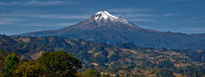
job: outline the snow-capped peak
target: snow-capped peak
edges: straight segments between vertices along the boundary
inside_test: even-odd
[[[127,23],[129,22],[124,19],[110,14],[109,12],[105,11],[101,11],[97,12],[94,16],[94,19],[97,21],[106,21],[119,22]]]
[[[115,16],[114,16],[109,13],[106,11],[100,11],[95,14],[95,17],[96,15],[95,20],[99,20],[104,19],[105,20],[109,18],[112,20],[115,19],[120,18]]]

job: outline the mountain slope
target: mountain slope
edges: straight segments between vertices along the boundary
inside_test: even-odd
[[[190,76],[184,76],[187,77],[194,77],[193,74],[196,74],[200,76],[204,76],[205,74],[205,51],[203,50],[183,50],[159,49],[153,49],[149,48],[137,47],[130,43],[117,45],[111,45],[101,42],[97,42],[81,40],[72,40],[60,37],[16,37],[10,36],[0,35],[0,49],[7,51],[15,51],[21,54],[23,56],[21,57],[26,57],[34,59],[38,58],[41,54],[42,52],[47,51],[55,51],[62,50],[67,52],[78,58],[82,61],[83,65],[83,69],[89,68],[93,68],[101,72],[110,72],[114,74],[121,75],[133,75],[129,77],[137,77],[137,75],[142,75],[142,77],[149,77],[148,75],[156,74],[160,70],[167,69],[171,70],[176,73],[184,75],[189,75],[190,73]],[[2,55],[0,50],[0,60]],[[0,64],[0,72],[1,70],[1,62]],[[153,76],[156,77],[160,77],[158,76]]]
[[[141,28],[133,24],[122,18],[118,17],[112,15],[106,11],[100,11],[95,14],[86,20],[74,25],[61,29],[55,30],[51,30],[35,32],[20,34],[23,36],[59,36],[74,39],[80,39],[91,40],[109,43],[110,44],[116,44],[128,42],[131,42],[138,46],[150,47],[155,48],[163,48],[182,49],[205,49],[205,39],[205,34],[194,34],[196,35],[190,34],[177,33],[167,32],[162,32],[146,29]]]

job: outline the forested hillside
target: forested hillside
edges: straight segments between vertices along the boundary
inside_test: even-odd
[[[89,41],[81,40],[72,40],[60,37],[26,37],[12,36],[0,35],[0,49],[5,50],[3,51],[10,52],[15,51],[20,54],[22,58],[27,58],[31,60],[36,60],[40,57],[42,52],[49,51],[49,52],[62,50],[67,52],[71,54],[77,58],[79,58],[82,63],[83,68],[79,70],[84,71],[88,69],[88,68],[92,68],[96,71],[101,72],[100,74],[104,74],[105,73],[110,75],[125,76],[123,75],[130,76],[138,76],[145,77],[149,76],[162,77],[168,76],[173,77],[175,76],[180,77],[188,77],[186,76],[195,77],[201,77],[205,75],[205,64],[204,66],[205,58],[205,51],[203,50],[184,50],[162,49],[156,49],[140,47],[136,47],[136,46],[130,43],[126,43],[117,45],[112,45],[100,42]],[[2,53],[0,57],[6,56]],[[1,69],[0,72],[2,71]]]

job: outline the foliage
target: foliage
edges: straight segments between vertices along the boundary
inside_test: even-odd
[[[9,53],[3,50],[1,50],[0,53],[0,77],[1,77],[4,66],[4,65],[5,58],[8,54]]]
[[[97,76],[97,72],[93,69],[88,69],[88,70],[84,72],[82,77],[96,77]]]
[[[41,57],[37,61],[28,60],[27,58],[19,59],[21,57],[15,52],[9,53],[8,57],[7,54],[5,52],[1,51],[0,53],[1,61],[5,62],[3,63],[5,64],[1,64],[1,68],[4,67],[3,74],[2,76],[5,77],[66,77],[74,77],[77,72],[78,69],[82,67],[81,62],[80,60],[75,58],[71,55],[66,52],[62,51],[51,52],[47,52],[43,53]],[[4,59],[5,57],[5,61]],[[0,76],[1,77],[1,74]]]
[[[42,66],[44,66],[49,76],[67,76],[71,77],[75,75],[74,74],[78,71],[76,70],[82,67],[80,60],[73,57],[72,55],[68,54],[66,53],[68,52],[61,51],[57,51],[55,52],[46,52],[42,54],[40,58],[37,59],[37,63],[41,65]]]
[[[5,66],[3,75],[7,77],[11,77],[13,73],[16,68],[19,61],[19,56],[16,55],[18,54],[11,54],[7,56],[5,62]]]
[[[5,68],[4,64],[5,58],[9,54],[6,52],[17,51],[22,56],[27,58],[21,60],[17,65],[21,65],[25,62],[27,62],[32,59],[32,56],[35,56],[36,52],[37,54],[42,51],[55,51],[62,50],[67,52],[78,58],[82,61],[84,68],[79,70],[84,71],[88,69],[88,68],[92,68],[100,72],[107,72],[113,74],[119,75],[119,74],[123,73],[123,75],[132,76],[136,77],[137,75],[144,76],[152,74],[155,74],[164,69],[168,69],[183,76],[188,77],[200,77],[205,76],[205,66],[203,66],[205,59],[205,50],[185,50],[163,49],[158,49],[139,47],[135,46],[131,43],[116,45],[107,44],[102,42],[98,42],[81,40],[72,40],[60,37],[27,37],[11,36],[7,36],[3,35],[5,36],[0,37],[0,49],[7,50],[4,52],[0,52],[0,61],[1,59],[0,68],[0,74],[3,67]],[[46,72],[56,72],[51,74],[62,76],[68,72],[63,69],[63,71],[55,71],[50,67],[56,67],[53,69],[62,69],[56,66],[61,63],[55,60],[61,60],[59,59],[53,60],[54,57],[48,57],[44,55],[44,60],[40,64],[37,60],[37,64],[34,60],[34,63],[44,67]],[[46,68],[45,64],[41,64],[46,61],[51,69]],[[52,62],[52,64],[49,64],[48,60]],[[54,53],[52,52],[44,52],[47,53]],[[145,72],[149,74],[144,75]],[[52,55],[55,56],[57,55]]]
[[[45,72],[46,73],[44,68],[38,64],[35,63],[31,61],[27,62],[25,62],[17,67],[17,68],[14,72],[14,76],[23,77],[41,77],[45,76]]]

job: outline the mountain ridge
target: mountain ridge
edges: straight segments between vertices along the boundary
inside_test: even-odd
[[[203,34],[188,34],[180,33],[166,32],[162,32],[149,29],[146,29],[139,27],[132,23],[122,18],[118,17],[116,17],[112,15],[106,11],[100,11],[93,15],[89,18],[77,24],[60,29],[55,30],[51,30],[35,32],[20,34],[22,36],[57,36],[64,37],[72,39],[82,39],[94,41],[105,42],[111,44],[115,44],[131,42],[135,44],[137,46],[147,47],[156,48],[163,48],[182,49],[205,49],[203,46],[205,46],[205,35]]]
[[[35,60],[40,57],[41,53],[48,51],[50,52],[59,51],[65,51],[74,56],[82,61],[84,70],[90,68],[96,69],[97,70],[101,72],[110,72],[114,74],[121,75],[123,75],[123,73],[128,75],[133,75],[130,77],[136,77],[139,75],[143,75],[143,77],[148,77],[148,75],[153,75],[153,73],[157,74],[159,70],[168,69],[176,73],[183,75],[185,75],[185,77],[192,77],[193,73],[198,75],[199,76],[204,76],[205,74],[205,57],[205,50],[185,50],[163,49],[157,49],[141,47],[138,47],[130,43],[127,43],[116,45],[107,44],[103,42],[86,41],[81,39],[77,40],[71,40],[66,38],[60,37],[51,37],[53,36],[45,37],[41,37],[19,36],[12,36],[0,35],[0,49],[5,51],[8,52],[16,51],[18,53],[23,57],[25,57],[29,59]],[[151,69],[155,69],[156,70],[148,71]],[[1,70],[1,64],[0,66],[0,72]],[[153,76],[156,77],[160,77],[158,76]]]

